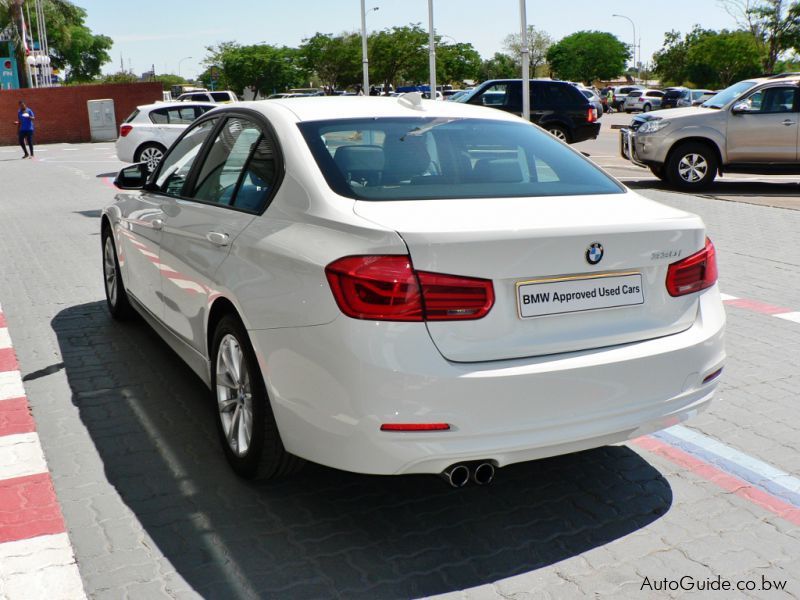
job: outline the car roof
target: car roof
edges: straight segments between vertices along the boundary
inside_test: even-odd
[[[215,107],[217,104],[212,102],[194,101],[187,102],[185,101],[174,101],[170,102],[157,102],[150,104],[137,106],[138,111],[146,111],[161,108],[170,108],[174,107],[183,108],[194,105],[207,106]]]
[[[520,117],[492,108],[453,102],[428,100],[422,99],[420,93],[407,93],[396,97],[374,96],[314,96],[286,99],[275,99],[236,103],[235,105],[223,105],[212,113],[251,109],[268,116],[273,107],[278,107],[292,114],[296,121],[340,120],[354,118],[395,117],[413,117],[479,118],[506,121],[521,121]]]

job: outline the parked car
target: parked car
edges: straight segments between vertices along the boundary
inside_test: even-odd
[[[678,423],[708,406],[725,361],[723,338],[725,315],[716,282],[715,252],[700,217],[638,196],[563,142],[503,111],[451,102],[432,102],[408,93],[398,98],[302,98],[226,106],[200,117],[171,148],[151,177],[139,164],[122,170],[115,182],[123,190],[102,214],[100,230],[107,306],[115,319],[141,314],[210,388],[221,445],[234,471],[245,477],[278,477],[298,468],[304,459],[347,471],[391,475],[441,473],[455,486],[492,481],[496,467],[613,443]]]
[[[619,111],[623,110],[623,106],[628,95],[631,91],[644,89],[643,86],[637,85],[624,85],[620,86],[615,86],[611,88],[613,95],[613,109]]]
[[[597,111],[598,119],[602,116],[604,112],[603,104],[600,97],[591,89],[579,87],[579,91],[587,98],[592,105]]]
[[[676,88],[669,88],[664,91],[664,96],[661,103],[661,109],[691,106],[702,103],[703,99],[707,99],[714,93],[709,90],[701,89],[692,89],[684,87],[678,87]]]
[[[718,173],[737,172],[762,174],[773,173],[800,173],[798,161],[798,125],[800,121],[798,91],[800,76],[775,76],[739,82],[713,96],[700,106],[671,109],[635,117],[629,127],[620,131],[621,155],[636,165],[650,169],[654,175],[678,188],[697,189],[710,185]]]
[[[206,102],[181,102],[167,103],[162,102],[137,107],[120,126],[118,138],[116,142],[116,154],[120,161],[131,163],[145,162],[148,170],[152,172],[161,160],[166,150],[195,119],[218,105]]]
[[[226,103],[238,102],[238,98],[234,92],[225,90],[220,91],[197,90],[185,93],[178,96],[177,100],[180,101],[203,102]]]
[[[702,104],[708,100],[714,97],[719,91],[700,90],[703,92],[700,96],[695,98],[693,95],[692,106],[698,106]]]
[[[565,142],[573,143],[596,138],[600,129],[597,111],[576,87],[567,82],[547,80],[530,80],[530,120]],[[518,115],[522,114],[522,81],[518,79],[488,80],[478,86],[469,94],[456,99],[456,103],[465,103],[492,107]]]
[[[648,112],[652,110],[660,108],[664,92],[660,90],[650,89],[643,89],[641,90],[632,90],[627,96],[623,105],[623,109],[626,113],[637,112]]]

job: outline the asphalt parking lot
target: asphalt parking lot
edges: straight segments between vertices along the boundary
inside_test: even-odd
[[[726,177],[701,197],[670,192],[648,173],[616,158],[616,132],[609,127],[630,117],[608,114],[601,137],[578,147],[644,196],[701,214],[716,246],[728,315],[727,346],[730,357],[713,407],[682,426],[626,444],[503,468],[492,485],[454,490],[434,476],[368,477],[311,465],[289,480],[268,484],[245,483],[232,475],[217,444],[212,403],[203,383],[141,322],[118,324],[107,315],[103,293],[98,216],[114,196],[110,178],[121,166],[111,144],[54,145],[38,148],[36,161],[20,161],[17,148],[0,148],[0,300],[86,594],[92,598],[398,598],[442,596],[453,598],[661,598],[703,595],[728,583],[715,597],[800,598],[800,425],[798,421],[800,370],[800,190],[796,178]]]

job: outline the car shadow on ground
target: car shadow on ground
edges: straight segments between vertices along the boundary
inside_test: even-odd
[[[142,320],[121,324],[110,320],[103,301],[67,308],[53,319],[74,402],[105,466],[106,477],[178,574],[197,592],[207,598],[295,597],[404,598],[430,595],[477,586],[544,567],[630,534],[665,515],[672,503],[672,489],[658,471],[627,447],[611,447],[503,468],[492,485],[453,490],[436,476],[377,477],[352,474],[311,464],[292,478],[274,483],[248,483],[233,476],[224,459],[214,427],[215,412],[206,388]]]
[[[692,192],[683,192],[702,197],[724,199],[730,198],[747,202],[750,199],[761,199],[757,203],[770,205],[773,199],[780,203],[785,199],[800,209],[800,177],[798,181],[770,182],[731,180],[717,179],[707,188]],[[667,184],[654,178],[644,178],[635,180],[627,179],[623,183],[632,189],[656,189],[674,192],[681,192]]]

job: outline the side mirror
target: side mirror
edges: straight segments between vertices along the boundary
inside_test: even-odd
[[[732,114],[738,114],[747,113],[751,111],[750,103],[745,102],[737,104],[732,108]]]
[[[117,188],[125,190],[139,190],[144,189],[150,174],[148,171],[146,163],[138,163],[120,170],[113,183]]]

